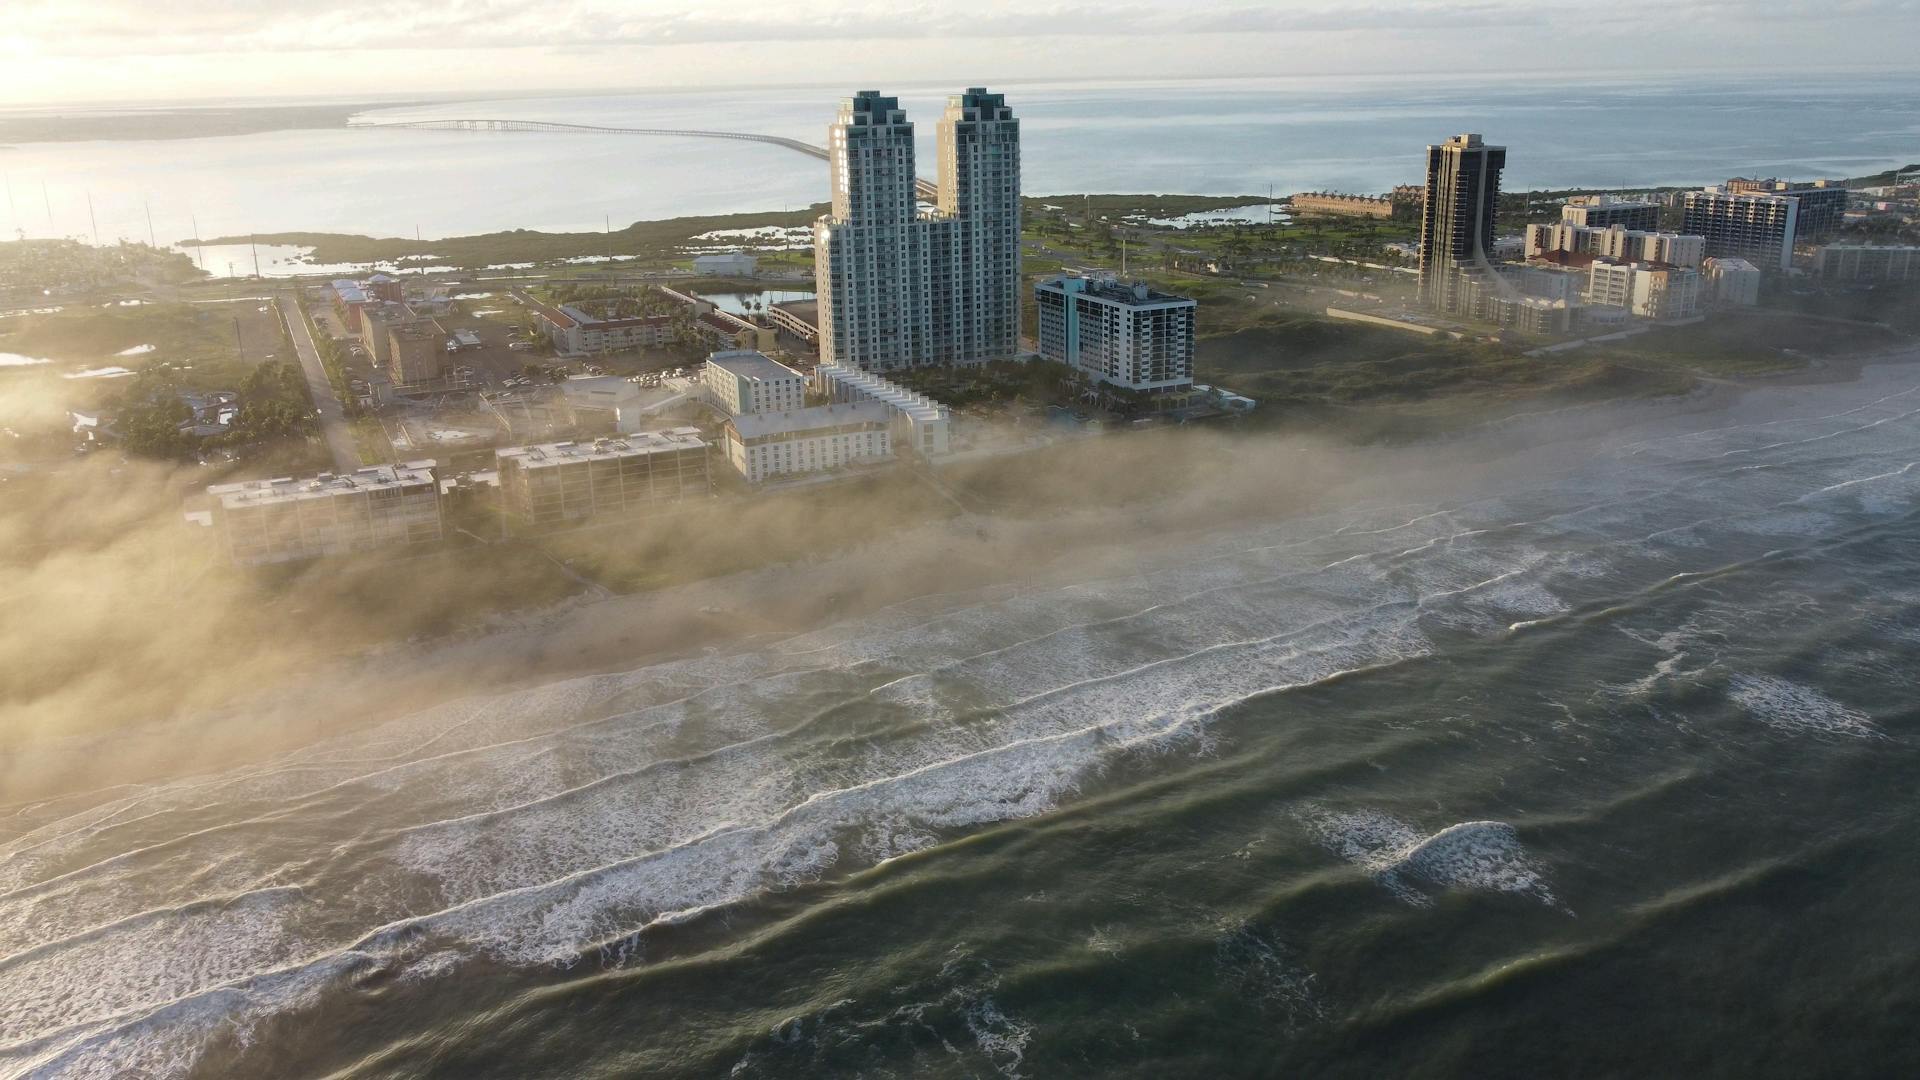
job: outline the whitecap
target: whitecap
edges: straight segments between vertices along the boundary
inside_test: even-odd
[[[1879,731],[1866,714],[1843,704],[1814,688],[1770,675],[1736,673],[1730,677],[1728,696],[1749,714],[1775,729],[1794,733],[1817,732],[1867,738],[1879,736]]]

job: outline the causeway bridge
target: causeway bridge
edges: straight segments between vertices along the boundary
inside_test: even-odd
[[[713,138],[762,143],[782,147],[822,160],[828,160],[828,148],[796,139],[764,134],[692,129],[634,128],[531,120],[469,119],[441,119],[349,124],[359,128],[399,129],[439,131],[565,133]],[[931,200],[937,197],[937,184],[925,179],[916,179],[916,191],[921,198]]]

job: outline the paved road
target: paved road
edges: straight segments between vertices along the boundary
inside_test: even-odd
[[[286,318],[319,419],[322,434],[332,456],[336,473],[349,473],[360,467],[360,460],[351,430],[344,417],[343,407],[328,379],[307,321],[301,313],[295,294],[289,290],[278,293],[275,300]]]

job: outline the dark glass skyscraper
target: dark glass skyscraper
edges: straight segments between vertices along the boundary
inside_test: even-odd
[[[1420,239],[1419,265],[1421,300],[1429,307],[1448,312],[1459,311],[1468,293],[1462,286],[1460,271],[1485,267],[1492,244],[1506,147],[1485,145],[1478,134],[1463,134],[1427,148],[1427,173]]]

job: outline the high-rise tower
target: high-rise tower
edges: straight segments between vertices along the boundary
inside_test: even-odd
[[[1419,265],[1421,299],[1427,306],[1443,311],[1458,312],[1470,293],[1463,286],[1461,271],[1473,273],[1489,266],[1487,255],[1492,246],[1506,147],[1485,145],[1478,134],[1463,134],[1427,148],[1426,188],[1420,238]]]
[[[1019,123],[1000,94],[989,93],[983,88],[972,88],[950,98],[939,129],[939,216],[952,222],[945,267],[935,266],[936,285],[943,269],[948,280],[935,291],[936,361],[957,363],[1011,356],[1017,352],[1020,311],[1020,188]]]
[[[1018,123],[1000,95],[976,87],[951,98],[938,132],[940,178],[935,209],[923,214],[917,207],[913,128],[895,98],[864,90],[844,102],[828,134],[834,210],[814,225],[822,361],[881,371],[932,363],[971,363],[1017,353],[1020,303]]]
[[[832,214],[815,225],[816,272],[822,361],[848,363],[867,369],[884,370],[916,364],[925,352],[930,312],[926,263],[928,235],[917,213],[914,130],[895,98],[864,90],[844,101],[828,134],[833,189]]]

